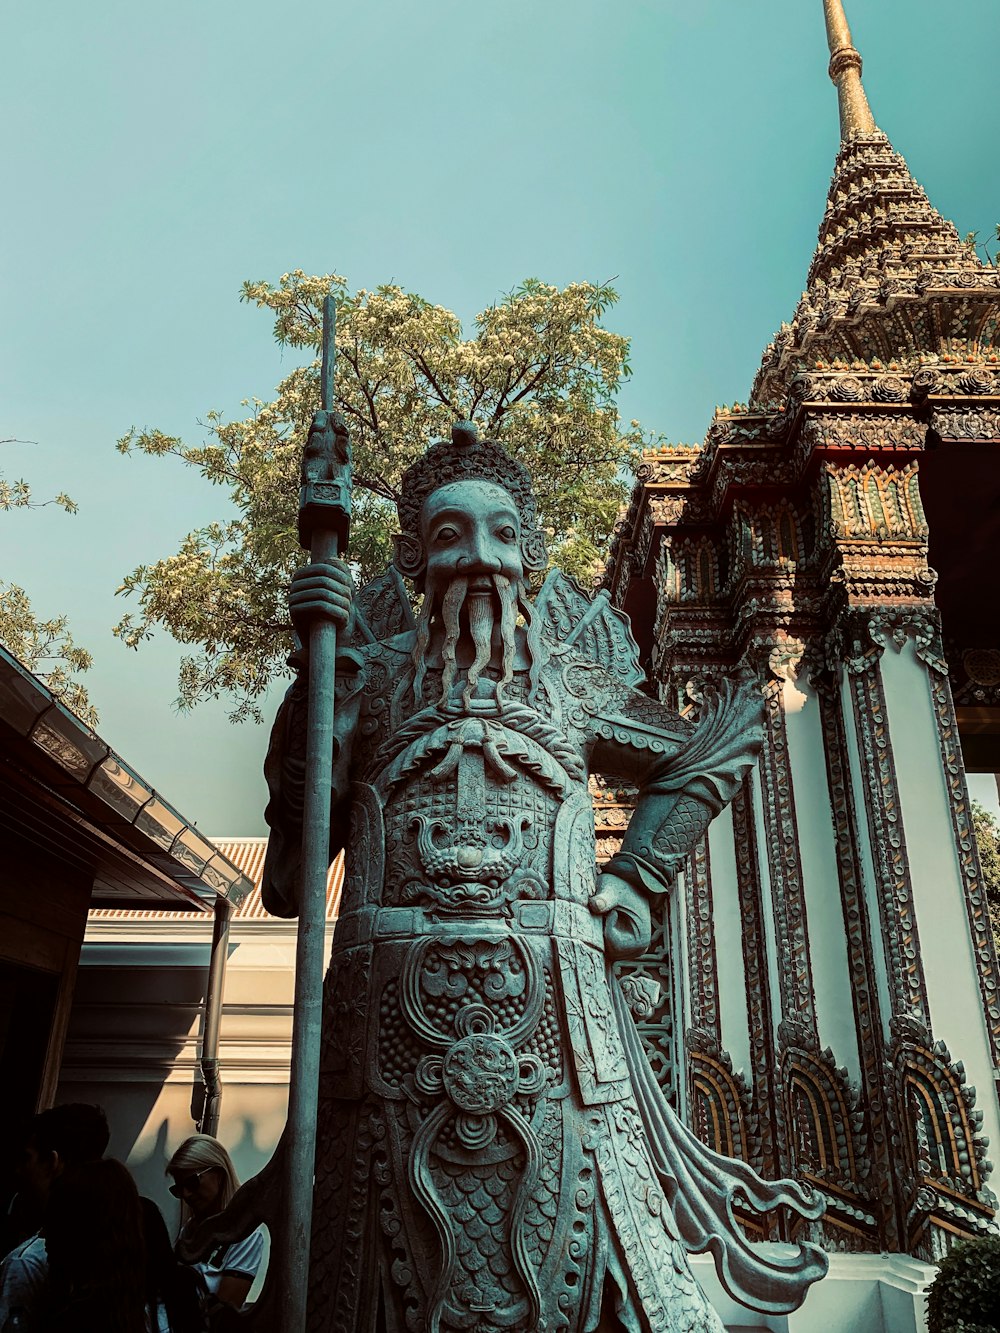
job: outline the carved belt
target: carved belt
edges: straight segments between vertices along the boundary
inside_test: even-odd
[[[507,937],[513,932],[566,937],[603,949],[603,920],[583,905],[562,900],[552,901],[522,900],[509,904],[509,915],[485,917],[455,916],[421,907],[369,907],[340,916],[335,927],[333,948],[342,949],[379,940],[420,938],[424,936]]]

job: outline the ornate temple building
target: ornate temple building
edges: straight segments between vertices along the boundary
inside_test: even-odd
[[[984,264],[934,208],[871,114],[841,0],[823,0],[842,138],[815,254],[800,305],[766,350],[745,407],[717,413],[702,445],[665,445],[647,454],[611,552],[605,590],[630,615],[652,689],[693,718],[716,681],[737,669],[757,674],[767,705],[767,734],[762,761],[692,855],[676,895],[655,920],[651,953],[619,968],[655,979],[639,1027],[655,1072],[672,1104],[710,1147],[750,1162],[763,1176],[804,1178],[823,1192],[827,1207],[820,1223],[739,1216],[762,1244],[796,1240],[799,1225],[834,1253],[830,1272],[793,1316],[760,1318],[724,1299],[709,1258],[696,1269],[729,1328],[794,1333],[916,1333],[929,1266],[955,1240],[996,1226],[988,1141],[1000,1152],[1000,976],[972,825],[965,771],[1000,773],[1000,624],[981,588],[1000,534],[1000,271]],[[118,1129],[111,1150],[128,1159],[144,1190],[167,1206],[162,1165],[196,1123],[221,1135],[246,1176],[266,1161],[284,1124],[293,995],[294,927],[263,912],[258,895],[263,839],[228,839],[218,849],[254,886],[234,915],[225,999],[215,1026],[213,1076],[226,1092],[211,1121],[202,1089],[210,1029],[206,991],[214,938],[209,921],[111,905],[91,915],[58,1096],[105,1102]],[[599,860],[613,856],[629,817],[631,793],[595,787]],[[328,881],[328,932],[335,923],[343,866],[337,862]]]
[[[1000,1145],[998,967],[970,814],[965,769],[1000,770],[1000,622],[981,589],[1000,535],[1000,271],[985,264],[938,213],[872,116],[841,0],[825,0],[831,75],[839,96],[841,143],[804,295],[765,353],[745,407],[717,413],[701,446],[664,445],[646,455],[627,515],[619,526],[605,583],[613,600],[630,614],[658,695],[696,716],[705,689],[738,666],[758,673],[767,703],[767,738],[761,765],[694,854],[648,966],[663,984],[661,1008],[648,1017],[646,1044],[669,1093],[706,1143],[752,1162],[764,1175],[808,1178],[827,1196],[820,1237],[829,1249],[935,1258],[954,1240],[990,1228],[997,1208],[986,1144]],[[599,833],[611,846],[625,795],[605,791],[597,802]]]

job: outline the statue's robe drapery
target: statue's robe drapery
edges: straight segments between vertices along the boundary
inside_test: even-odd
[[[687,1266],[687,1249],[712,1249],[731,1290],[765,1292],[767,1308],[789,1309],[820,1270],[815,1254],[803,1252],[784,1270],[764,1264],[741,1240],[728,1203],[737,1187],[763,1208],[780,1201],[809,1206],[793,1185],[771,1190],[746,1168],[711,1155],[674,1118],[655,1082],[605,955],[602,919],[587,906],[596,890],[594,820],[587,775],[594,771],[638,785],[637,809],[612,870],[648,896],[668,891],[677,866],[752,763],[758,705],[751,692],[727,688],[695,728],[635,688],[634,653],[596,655],[550,611],[543,658],[496,694],[497,673],[487,673],[468,704],[454,691],[449,707],[417,706],[410,633],[356,644],[339,661],[331,853],[347,847],[346,878],[326,985],[309,1324],[313,1333],[436,1330],[590,1332],[611,1312],[633,1333],[722,1329]],[[305,707],[302,686],[294,686],[278,719],[268,763],[272,828],[266,889],[271,910],[294,912]],[[605,608],[614,646],[631,643],[616,614]],[[562,593],[563,621],[578,594],[563,579],[548,594]],[[424,699],[439,698],[442,673],[431,671],[424,682]]]

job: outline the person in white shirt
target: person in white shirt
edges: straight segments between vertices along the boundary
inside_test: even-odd
[[[66,1104],[45,1110],[34,1117],[17,1169],[18,1190],[38,1219],[42,1219],[53,1183],[67,1167],[101,1159],[106,1151],[110,1135],[106,1117],[101,1107],[84,1104]],[[9,1252],[0,1265],[0,1333],[8,1327],[30,1333],[36,1324],[48,1274],[48,1257],[43,1235],[38,1231]]]
[[[30,1329],[44,1292],[48,1269],[46,1243],[40,1234],[36,1233],[12,1250],[0,1263],[0,1329],[5,1333],[9,1329]]]
[[[218,1140],[209,1135],[197,1134],[186,1139],[173,1155],[166,1170],[174,1179],[169,1191],[180,1200],[186,1213],[181,1238],[192,1227],[224,1209],[239,1187],[239,1181],[228,1152]],[[245,1239],[220,1247],[204,1259],[192,1265],[201,1273],[210,1296],[223,1305],[238,1309],[243,1308],[263,1258],[264,1238],[262,1229],[258,1228]]]

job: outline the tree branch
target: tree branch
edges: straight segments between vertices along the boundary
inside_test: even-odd
[[[421,371],[437,395],[440,403],[448,408],[458,416],[462,414],[460,410],[439,385],[434,374],[421,354],[410,350],[408,354]]]
[[[547,358],[540,366],[533,378],[506,404],[498,403],[494,411],[491,424],[497,425],[503,416],[533,391],[548,372],[552,364],[552,358]]]

